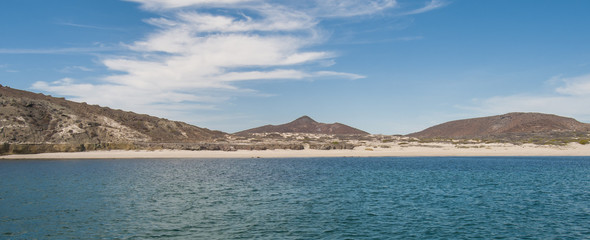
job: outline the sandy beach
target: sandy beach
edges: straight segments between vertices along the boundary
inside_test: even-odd
[[[0,159],[123,159],[146,158],[215,158],[219,159],[226,158],[300,158],[323,157],[408,157],[431,156],[590,156],[590,145],[582,145],[574,143],[564,146],[557,146],[526,144],[521,145],[503,144],[486,144],[458,145],[442,143],[431,143],[418,145],[402,146],[395,146],[387,148],[358,147],[352,150],[314,150],[310,149],[300,150],[272,150],[250,151],[245,150],[233,151],[202,151],[168,150],[146,151],[148,150],[128,151],[117,150],[107,151],[100,151],[32,154],[26,155],[12,155],[0,156]]]

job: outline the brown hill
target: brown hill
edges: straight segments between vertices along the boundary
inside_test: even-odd
[[[572,118],[563,117],[555,115],[538,113],[508,113],[508,114],[486,117],[452,121],[431,127],[419,132],[410,134],[407,136],[422,138],[484,138],[492,136],[504,136],[512,134],[544,134],[555,133],[578,132],[590,132],[590,124],[582,123]]]
[[[311,118],[307,116],[303,116],[289,123],[284,124],[280,125],[267,125],[260,127],[247,130],[236,133],[238,135],[250,134],[255,133],[305,133],[322,134],[345,135],[368,135],[369,133],[340,123],[326,124],[317,122]]]
[[[11,144],[93,144],[116,143],[158,142],[195,142],[224,136],[227,134],[217,131],[213,131],[183,123],[141,114],[81,103],[74,102],[63,99],[0,86],[0,143]]]

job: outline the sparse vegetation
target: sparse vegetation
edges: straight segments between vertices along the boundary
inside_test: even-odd
[[[0,113],[2,126],[0,130],[0,154],[83,151],[120,149],[124,150],[141,149],[155,150],[160,149],[209,150],[231,151],[240,150],[288,149],[299,150],[306,148],[326,150],[337,149],[351,149],[358,148],[372,151],[376,148],[390,148],[394,146],[408,147],[415,146],[435,148],[442,147],[436,143],[452,144],[458,148],[487,148],[486,144],[497,143],[549,145],[562,146],[571,143],[588,144],[590,139],[589,131],[556,131],[528,133],[514,132],[473,137],[452,138],[448,137],[425,137],[421,138],[405,136],[361,135],[341,135],[287,132],[249,133],[231,135],[164,119],[91,105],[82,104],[16,90],[7,90],[0,87],[2,94],[0,98]],[[314,121],[306,118],[299,120],[307,123]],[[297,127],[294,123],[290,127]],[[318,124],[323,127],[329,126]]]

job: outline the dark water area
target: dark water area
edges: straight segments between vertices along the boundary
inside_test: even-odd
[[[442,157],[438,158],[319,158],[297,159],[222,159],[44,160],[0,161],[0,239],[473,239],[577,239],[590,238],[590,157]]]

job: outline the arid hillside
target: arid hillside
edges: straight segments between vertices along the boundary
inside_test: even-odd
[[[0,142],[7,144],[89,144],[155,142],[197,142],[221,137],[225,137],[225,133],[201,128],[184,123],[120,110],[74,102],[63,99],[5,87],[0,85]]]
[[[536,113],[508,113],[508,114],[486,117],[451,121],[428,128],[422,131],[411,134],[407,136],[422,138],[483,138],[530,135],[544,136],[582,133],[586,133],[590,132],[590,124],[582,123],[574,119],[550,114]]]
[[[298,150],[307,149],[351,149],[362,147],[369,149],[400,147],[433,142],[445,142],[453,144],[463,144],[495,142],[519,144],[527,143],[540,144],[565,145],[572,142],[587,144],[590,137],[590,124],[582,123],[570,118],[538,113],[511,113],[502,115],[453,121],[431,127],[423,131],[404,136],[371,135],[364,131],[339,123],[327,124],[318,122],[305,115],[289,123],[278,125],[268,125],[232,134],[224,133],[152,116],[70,101],[41,94],[14,89],[0,85],[0,154],[12,154],[120,149],[146,149],[219,150],[226,151],[249,150],[286,149]]]
[[[291,122],[285,124],[279,125],[268,125],[239,132],[234,134],[239,135],[258,133],[302,133],[321,134],[344,135],[367,135],[370,133],[339,123],[328,124],[324,123],[320,123],[307,116],[303,116]]]

